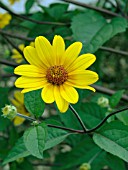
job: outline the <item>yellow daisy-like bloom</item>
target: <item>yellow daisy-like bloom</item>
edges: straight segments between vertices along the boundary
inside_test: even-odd
[[[14,3],[20,1],[18,0],[9,0],[10,4],[13,5]]]
[[[3,14],[0,13],[0,28],[2,29],[3,28],[10,23],[11,17],[12,19],[11,15],[7,13]]]
[[[24,53],[26,60],[31,64],[26,64],[19,66],[15,68],[14,73],[22,76],[15,81],[15,86],[19,88],[24,88],[21,93],[24,93],[38,89],[43,88],[41,95],[44,102],[48,103],[52,103],[55,101],[60,112],[66,112],[70,103],[74,104],[78,102],[79,95],[75,88],[86,89],[94,91],[96,90],[93,87],[89,86],[98,80],[98,76],[97,73],[85,69],[89,67],[97,58],[92,54],[85,54],[78,56],[82,48],[82,42],[76,42],[71,45],[65,50],[65,45],[64,41],[62,37],[56,35],[53,40],[52,46],[50,43],[45,37],[41,36],[37,37],[35,41],[35,47],[28,46],[24,49]]]
[[[24,94],[19,91],[15,91],[14,94],[14,98],[11,98],[10,100],[13,105],[17,108],[17,112],[24,115],[29,116],[30,115],[27,111],[24,105]],[[22,124],[25,120],[26,119],[16,116],[13,121],[15,126],[18,126]]]

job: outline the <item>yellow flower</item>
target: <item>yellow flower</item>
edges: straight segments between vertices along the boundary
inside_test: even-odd
[[[14,3],[20,1],[18,0],[9,0],[10,4],[13,5]]]
[[[12,19],[11,15],[7,13],[3,14],[0,13],[0,28],[2,29],[3,28],[10,23],[11,17]]]
[[[15,91],[14,94],[14,98],[11,98],[10,100],[13,105],[17,108],[17,112],[21,114],[29,116],[30,115],[27,111],[24,105],[24,95],[19,91]],[[17,126],[22,124],[25,120],[26,119],[16,116],[13,121],[14,121],[14,125]]]
[[[13,54],[11,58],[15,60],[15,62],[19,64],[20,63],[24,60],[22,56],[20,53],[18,53],[20,52],[15,49],[13,49],[12,52]],[[24,44],[20,44],[18,47],[22,52],[25,46]]]
[[[23,57],[21,57],[23,56],[19,53],[20,52],[15,49],[13,49],[12,52],[13,54],[11,58],[15,60],[15,62],[19,64],[20,63],[24,61]],[[21,44],[17,47],[22,51],[23,51],[25,47],[25,45],[23,44]],[[30,44],[29,45],[33,47],[34,47],[34,42],[30,42]]]
[[[24,93],[38,89],[43,88],[41,95],[44,102],[48,103],[52,103],[55,101],[60,112],[66,112],[70,103],[74,104],[78,102],[79,95],[75,88],[86,89],[94,91],[96,90],[93,87],[89,86],[98,80],[98,76],[97,73],[85,69],[89,67],[97,58],[92,54],[85,54],[78,56],[81,50],[82,46],[82,42],[76,42],[71,45],[65,50],[65,45],[64,41],[62,37],[56,35],[53,40],[52,46],[50,43],[45,37],[41,36],[37,37],[35,41],[35,48],[28,46],[24,49],[24,53],[26,60],[31,64],[26,64],[19,66],[15,68],[14,73],[22,76],[15,81],[15,86],[19,88],[24,88],[21,93]]]

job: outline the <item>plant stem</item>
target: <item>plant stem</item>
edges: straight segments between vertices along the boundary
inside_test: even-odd
[[[50,124],[47,124],[48,127],[51,127],[60,129],[65,130],[76,133],[83,133],[85,132],[81,130],[77,130],[69,128],[58,126]],[[17,112],[17,116],[24,118],[32,122],[34,121],[38,121],[37,120],[28,116],[18,113]],[[39,121],[39,123],[40,123],[40,122]]]
[[[65,127],[58,126],[50,124],[47,124],[48,127],[58,128],[59,129],[65,130],[75,133],[86,134],[91,133],[95,131],[101,127],[107,120],[108,118],[114,115],[123,111],[128,110],[128,107],[121,109],[120,109],[116,111],[111,113],[104,118],[97,126],[93,128],[88,130],[84,125],[78,114],[71,105],[69,106],[72,112],[76,115],[79,120],[80,123],[83,128],[83,130],[77,130]],[[38,121],[37,120],[28,116],[20,114],[21,113],[17,113],[17,116],[24,118],[32,122],[34,121]]]
[[[28,120],[34,122],[32,121],[37,121],[37,120],[31,117],[18,113],[17,112],[17,116],[21,117]]]
[[[122,9],[118,0],[114,0],[116,1],[117,9],[119,9],[120,12],[123,17],[125,17],[125,14]]]
[[[72,112],[76,117],[81,125],[85,133],[87,132],[87,129],[84,124],[79,115],[74,108],[70,105],[69,106],[69,107]]]
[[[98,49],[110,52],[117,54],[124,55],[124,56],[128,56],[128,52],[118,50],[111,48],[103,46]]]
[[[88,164],[92,164],[92,163],[100,154],[103,150],[101,150],[95,154],[89,161]]]
[[[30,38],[18,35],[15,35],[6,31],[0,29],[0,34],[10,36],[8,37],[16,38],[21,40],[30,41],[30,42],[35,40],[35,38]]]
[[[0,34],[8,36],[14,38],[20,39],[21,40],[30,41],[30,42],[35,40],[35,38],[31,38],[18,35],[15,35],[11,33],[9,33],[6,31],[0,30]],[[103,46],[98,49],[106,51],[121,55],[128,56],[128,52],[123,51],[114,49],[109,47],[107,47]]]
[[[14,67],[17,67],[19,65],[15,63],[4,59],[0,59],[0,63],[6,65]]]
[[[5,40],[14,48],[23,56],[23,53],[12,41],[4,35],[2,35]]]
[[[90,133],[95,131],[101,127],[107,120],[108,118],[118,113],[123,111],[128,110],[128,107],[121,109],[111,113],[104,118],[97,126],[87,131],[87,133]]]
[[[92,88],[93,86],[96,90],[97,91],[101,93],[103,93],[108,95],[112,95],[117,92],[115,91],[102,86],[96,85],[92,85]],[[121,99],[127,102],[128,102],[128,96],[126,95],[122,95]]]
[[[40,24],[54,25],[61,25],[59,26],[66,25],[68,24],[57,22],[44,21],[40,21],[32,19],[22,15],[17,14],[13,12],[9,9],[1,2],[0,3],[0,7],[5,10],[9,12],[7,13],[9,13],[14,16],[22,19],[25,20],[35,23]]]
[[[92,9],[99,12],[104,13],[108,15],[112,16],[116,17],[114,16],[122,17],[118,14],[105,9],[92,6],[89,5],[84,3],[79,2],[72,0],[62,0],[65,2],[71,3],[76,5],[90,9]]]

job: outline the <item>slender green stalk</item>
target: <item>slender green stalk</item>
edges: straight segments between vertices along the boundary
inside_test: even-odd
[[[85,133],[86,133],[88,129],[86,128],[82,120],[79,115],[74,108],[70,105],[69,106],[69,107],[72,112],[76,117],[81,125]]]
[[[85,132],[81,130],[77,130],[69,128],[58,126],[50,124],[47,124],[48,127],[51,127],[60,129],[69,131],[75,133],[83,133]],[[17,112],[17,116],[24,118],[32,122],[34,121],[38,121],[37,120],[28,116],[18,113]],[[40,122],[39,121],[39,123],[40,123]]]
[[[89,161],[88,164],[92,164],[93,161],[100,155],[103,150],[101,150],[95,154]]]

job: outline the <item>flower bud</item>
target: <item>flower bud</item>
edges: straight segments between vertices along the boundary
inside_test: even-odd
[[[16,162],[20,164],[21,163],[24,161],[24,157],[22,157],[17,159],[16,158]]]
[[[109,102],[108,98],[104,97],[100,97],[100,99],[99,97],[97,102],[99,106],[100,105],[102,107],[108,107],[109,106]]]
[[[3,108],[2,109],[3,115],[1,115],[5,118],[7,118],[11,120],[15,118],[17,113],[17,110],[15,106],[9,105],[7,105]]]
[[[79,170],[91,170],[91,167],[89,163],[84,163],[80,166]]]

